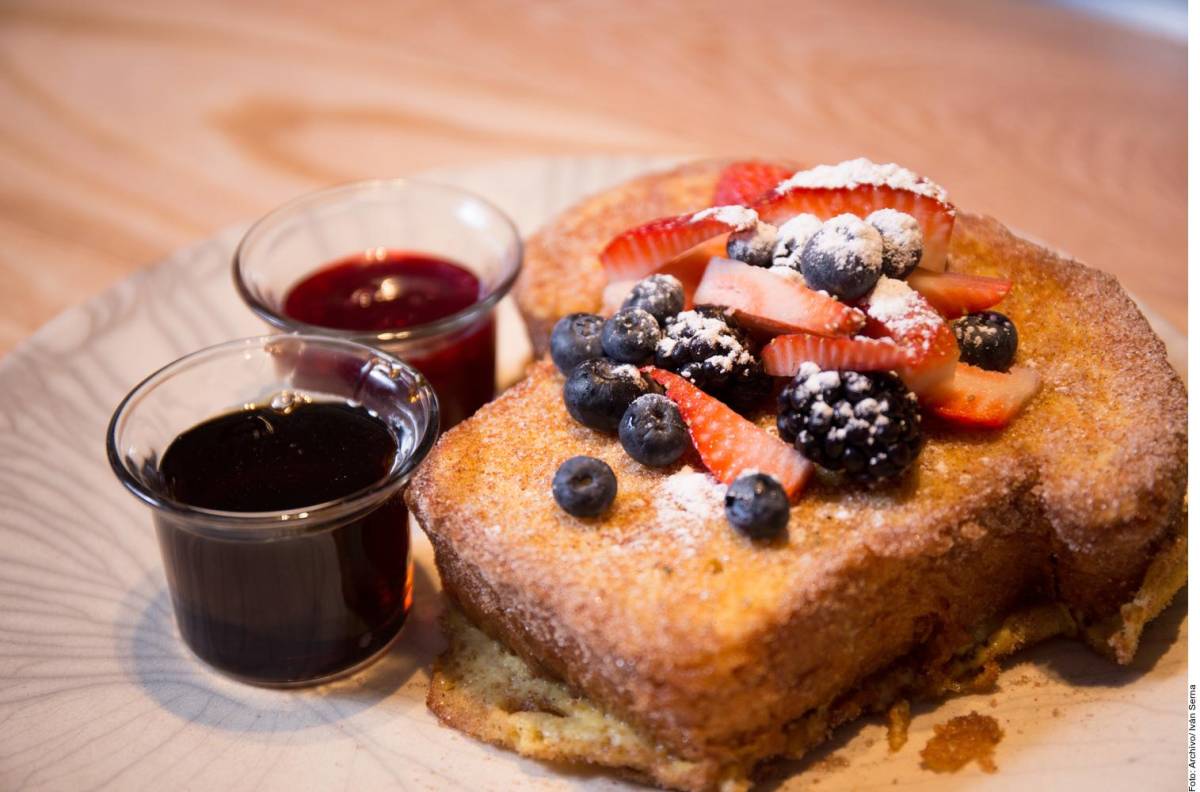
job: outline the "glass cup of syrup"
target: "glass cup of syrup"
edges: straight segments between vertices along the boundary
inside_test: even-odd
[[[185,643],[204,662],[235,679],[271,687],[313,684],[355,671],[379,656],[399,634],[412,600],[410,537],[403,488],[438,436],[439,412],[436,396],[424,377],[400,360],[358,343],[327,337],[284,335],[233,341],[199,351],[166,366],[135,387],[116,409],[108,430],[107,454],[119,481],[151,508],[177,622]]]
[[[405,179],[362,181],[305,195],[271,212],[248,230],[234,255],[234,283],[245,303],[270,325],[283,330],[348,338],[380,348],[412,364],[428,378],[439,396],[443,428],[450,428],[495,396],[496,346],[495,307],[516,280],[522,261],[522,242],[513,222],[500,210],[480,197],[451,187]]]

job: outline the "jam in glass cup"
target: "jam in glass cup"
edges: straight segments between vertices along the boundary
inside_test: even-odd
[[[403,497],[404,486],[435,443],[439,423],[437,398],[425,378],[411,367],[379,350],[341,339],[294,334],[230,341],[183,357],[146,378],[119,404],[108,427],[107,448],[110,464],[121,483],[151,508],[177,623],[184,642],[204,662],[228,676],[254,684],[283,687],[313,684],[351,673],[380,656],[399,634],[412,601],[412,568],[408,516]]]
[[[522,243],[515,225],[502,211],[482,198],[455,188],[407,179],[360,181],[302,196],[272,211],[249,229],[234,255],[233,276],[239,295],[254,312],[271,325],[282,330],[347,338],[379,348],[413,365],[425,375],[438,394],[443,428],[450,428],[495,396],[496,346],[495,308],[516,280],[522,261]]]

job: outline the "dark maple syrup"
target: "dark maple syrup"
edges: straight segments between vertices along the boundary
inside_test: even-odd
[[[455,262],[429,255],[394,251],[384,251],[353,255],[328,264],[295,284],[285,296],[282,312],[291,318],[315,326],[374,333],[408,329],[449,317],[477,303],[482,295],[482,286],[476,275]],[[494,396],[495,364],[495,321],[489,316],[447,338],[410,351],[391,350],[421,371],[432,385],[439,398],[442,427],[447,429],[470,415]]]
[[[220,538],[193,531],[166,513],[156,514],[156,524],[181,634],[199,657],[224,672],[250,681],[278,684],[318,679],[358,665],[389,644],[404,622],[411,597],[407,511],[399,491],[368,512],[352,514],[331,525],[279,539]],[[233,512],[287,512],[352,496],[382,481],[393,467],[399,445],[395,430],[363,408],[343,403],[297,401],[284,408],[256,407],[213,417],[180,434],[168,447],[159,466],[168,495],[190,506]]]

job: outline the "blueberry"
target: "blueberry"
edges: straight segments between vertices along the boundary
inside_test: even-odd
[[[576,517],[593,517],[603,513],[612,503],[617,493],[617,480],[611,468],[603,461],[593,457],[580,455],[568,459],[559,466],[552,481],[552,492],[556,501],[563,510]]]
[[[814,215],[805,213],[793,217],[778,228],[776,241],[773,251],[773,266],[789,267],[797,272],[801,269],[800,256],[809,239],[821,228],[822,221]]]
[[[585,361],[576,366],[567,377],[563,389],[563,398],[568,411],[575,420],[588,427],[602,431],[615,432],[626,409],[636,398],[652,391],[651,387],[635,366],[626,364],[620,365],[602,357]]]
[[[725,511],[727,519],[734,528],[752,539],[765,540],[775,538],[785,529],[788,522],[790,505],[785,491],[774,477],[760,473],[749,473],[741,476],[730,485],[725,495]]]
[[[879,231],[882,241],[882,268],[884,276],[899,279],[907,277],[918,264],[923,254],[923,238],[920,226],[916,219],[910,215],[890,208],[875,211],[866,217],[866,222]]]
[[[666,323],[667,319],[683,311],[685,298],[683,286],[675,276],[664,274],[654,274],[638,282],[622,304],[621,308],[640,308],[651,314],[661,325]]]
[[[603,323],[601,339],[604,352],[612,359],[621,363],[641,364],[649,360],[653,355],[661,334],[658,322],[651,314],[641,308],[627,308],[619,311]]]
[[[618,432],[621,445],[633,459],[647,466],[664,467],[677,461],[690,444],[687,428],[677,407],[669,398],[658,394],[648,394],[636,398],[625,412],[620,422]]]
[[[1018,347],[1018,334],[1014,323],[1004,314],[994,311],[984,311],[963,317],[951,324],[964,362],[990,371],[1007,371],[1012,364]]]
[[[776,242],[777,232],[774,226],[758,221],[753,227],[731,233],[727,239],[726,250],[728,257],[758,267],[771,267]]]
[[[800,258],[802,272],[809,287],[815,290],[822,290],[844,301],[854,300],[864,295],[872,289],[882,273],[882,237],[876,229],[854,215],[843,214],[825,222],[806,244]]]
[[[597,315],[584,313],[575,313],[563,317],[555,324],[550,337],[550,350],[552,359],[559,370],[568,375],[577,365],[585,360],[603,357],[601,334],[603,319]]]

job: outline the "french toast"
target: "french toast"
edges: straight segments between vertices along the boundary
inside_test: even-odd
[[[578,760],[633,770],[664,786],[694,790],[742,785],[761,760],[807,750],[843,720],[887,705],[898,695],[939,695],[981,671],[994,656],[1055,633],[1073,633],[1122,664],[1133,658],[1142,625],[1164,607],[1185,581],[1186,396],[1160,342],[1114,279],[1014,236],[993,220],[960,211],[949,246],[950,270],[1009,278],[1017,285],[1000,305],[1021,329],[1020,364],[1039,372],[1043,385],[1027,408],[1003,431],[967,431],[929,420],[924,449],[901,485],[851,491],[817,475],[791,511],[785,537],[763,546],[731,531],[722,513],[723,488],[707,475],[694,451],[663,471],[630,460],[614,438],[572,422],[562,402],[563,378],[547,360],[534,365],[524,381],[444,436],[410,485],[408,503],[433,544],[445,591],[467,618],[522,659],[506,682],[472,686],[482,672],[469,659],[504,650],[481,642],[468,623],[450,614],[451,650],[436,671],[429,704],[444,720],[478,737],[542,758]],[[565,312],[598,310],[605,281],[597,255],[606,240],[635,222],[708,205],[722,163],[699,163],[641,179],[584,202],[534,237],[518,298],[536,349],[545,350],[548,328]],[[605,518],[580,519],[563,514],[548,492],[560,462],[580,453],[605,461],[617,475],[619,494]],[[589,708],[593,739],[555,740],[551,729],[516,730],[522,712],[574,717],[574,705]],[[507,699],[494,693],[508,683],[523,691],[544,682],[539,694]]]

